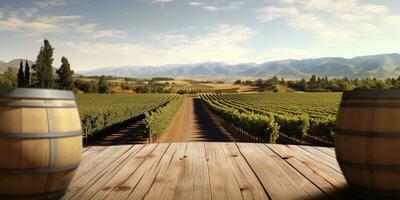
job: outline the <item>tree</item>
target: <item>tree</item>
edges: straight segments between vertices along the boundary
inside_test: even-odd
[[[25,73],[24,71],[25,75],[25,85],[26,87],[30,87],[30,69],[28,61],[26,59],[25,66]]]
[[[306,81],[303,77],[299,83],[299,89],[303,91],[306,91],[308,88],[308,86]]]
[[[63,57],[62,57],[61,61],[62,63],[61,67],[56,72],[59,78],[59,88],[61,89],[72,90],[74,86],[73,81],[73,77],[72,79],[73,72],[70,67],[70,64],[67,58]]]
[[[106,76],[101,76],[99,80],[98,87],[98,92],[101,93],[107,93],[109,88],[108,87],[107,81],[105,77]]]
[[[3,74],[0,74],[0,92],[8,92],[17,86],[18,81],[17,74],[13,69],[14,68],[9,67]]]
[[[98,87],[96,82],[94,81],[84,81],[80,79],[76,79],[74,82],[74,87],[77,88],[85,93],[97,93]]]
[[[317,80],[316,75],[313,74],[310,79],[309,83],[312,84],[316,84],[317,82]]]
[[[279,84],[284,85],[286,85],[286,83],[283,77],[282,77],[279,83]]]
[[[256,80],[256,86],[261,87],[262,87],[262,82],[263,84],[262,78],[261,80],[260,78]]]
[[[39,53],[37,57],[36,64],[31,67],[36,71],[37,81],[37,86],[41,88],[52,88],[53,82],[53,71],[52,64],[54,59],[53,58],[53,50],[54,50],[48,40],[44,39],[44,46],[42,46]]]
[[[20,67],[18,73],[18,87],[25,87],[25,78],[23,70],[23,63],[21,59],[20,63]]]

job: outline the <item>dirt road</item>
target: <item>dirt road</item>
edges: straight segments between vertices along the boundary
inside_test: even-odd
[[[211,118],[209,114],[199,98],[193,98],[189,97],[184,100],[182,105],[174,117],[171,122],[157,142],[178,142],[201,141],[233,141],[233,140],[226,131],[215,123]]]

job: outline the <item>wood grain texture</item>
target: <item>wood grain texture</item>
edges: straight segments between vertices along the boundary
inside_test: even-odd
[[[345,180],[337,166],[332,149],[300,146],[244,143],[193,142],[189,143],[170,143],[100,147],[91,147],[84,151],[82,163],[66,195],[66,199],[167,199],[298,199],[352,199]]]

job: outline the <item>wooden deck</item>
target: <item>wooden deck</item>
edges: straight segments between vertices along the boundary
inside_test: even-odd
[[[137,145],[111,146],[107,147],[96,146],[84,149],[81,165],[66,195],[66,199],[189,199],[345,199],[353,199],[349,194],[345,180],[336,161],[334,149],[329,148],[289,145],[257,144],[251,143],[228,143],[197,142],[193,143],[168,143]]]

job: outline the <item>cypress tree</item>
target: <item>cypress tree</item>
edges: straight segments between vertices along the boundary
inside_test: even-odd
[[[23,63],[21,59],[20,66],[18,73],[18,87],[25,87],[25,78],[23,70]]]
[[[53,71],[52,64],[54,59],[53,58],[53,50],[54,50],[48,40],[44,39],[44,46],[42,46],[39,53],[37,57],[36,64],[31,67],[36,71],[37,81],[37,86],[41,88],[52,88],[53,82]]]
[[[67,58],[63,57],[62,58],[61,60],[62,64],[59,70],[56,71],[57,74],[59,78],[59,85],[60,89],[72,90],[74,85],[73,86],[73,81],[72,74],[73,76],[73,71],[71,71],[70,64]]]
[[[104,93],[108,92],[108,88],[109,90],[107,82],[105,78],[105,76],[101,76],[98,83],[98,92],[100,93]]]
[[[26,87],[30,87],[30,67],[28,62],[26,59],[25,66],[25,73],[24,71],[25,75],[25,85]]]

